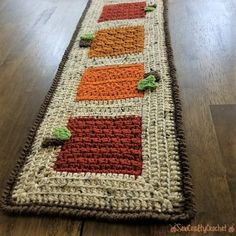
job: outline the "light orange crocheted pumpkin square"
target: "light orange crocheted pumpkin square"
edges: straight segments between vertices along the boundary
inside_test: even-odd
[[[92,68],[88,68],[83,75],[77,90],[77,94],[76,99],[77,101],[86,100],[112,100],[129,98],[138,97],[143,97],[144,93],[137,90],[137,83],[143,78],[144,74],[144,64],[131,64],[129,65],[124,65],[108,66]]]
[[[144,26],[131,26],[129,27],[124,27],[105,29],[97,31],[95,35],[95,39],[93,41],[89,52],[89,56],[90,58],[95,57],[102,57],[117,56],[121,55],[126,54],[140,53],[143,52],[144,46]]]

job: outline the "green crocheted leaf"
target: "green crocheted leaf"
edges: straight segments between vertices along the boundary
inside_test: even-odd
[[[94,37],[94,34],[89,32],[89,33],[84,34],[80,36],[81,41],[82,40],[86,40],[90,41],[94,39],[95,35]]]
[[[145,12],[151,12],[155,10],[155,7],[151,6],[147,6],[145,9]]]
[[[149,89],[152,90],[156,88],[157,86],[157,84],[155,82],[155,77],[153,75],[149,75],[149,76],[139,81],[137,88],[137,89],[141,91]]]
[[[55,128],[53,131],[53,136],[58,139],[61,140],[68,140],[70,139],[72,135],[70,131],[65,127],[57,127],[59,128]]]

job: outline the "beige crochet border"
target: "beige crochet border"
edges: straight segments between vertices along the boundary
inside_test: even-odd
[[[79,22],[75,32],[67,49],[60,64],[57,74],[41,108],[39,114],[31,131],[25,147],[17,164],[13,172],[10,177],[3,195],[1,203],[2,208],[7,212],[18,213],[51,214],[82,217],[87,218],[94,217],[99,219],[116,220],[140,220],[151,219],[165,221],[182,221],[191,219],[194,215],[194,209],[192,188],[187,157],[185,153],[184,135],[183,133],[182,126],[181,107],[175,69],[173,60],[173,56],[170,41],[170,37],[168,27],[168,16],[167,1],[164,0],[164,18],[165,40],[167,51],[168,62],[170,71],[169,72],[172,79],[172,87],[173,99],[175,107],[175,116],[176,134],[178,142],[178,147],[182,177],[182,192],[184,200],[184,205],[183,212],[179,213],[170,213],[142,212],[144,211],[136,212],[117,212],[109,210],[76,209],[76,207],[60,206],[48,204],[37,205],[33,204],[27,204],[21,205],[13,202],[12,196],[12,192],[19,175],[25,163],[27,157],[31,151],[31,147],[38,129],[43,119],[59,81],[64,67],[77,35],[80,29],[80,26],[92,1],[89,1],[87,6]]]

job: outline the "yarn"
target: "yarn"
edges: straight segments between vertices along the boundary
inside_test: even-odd
[[[124,65],[106,66],[94,68],[88,68],[83,75],[79,84],[77,91],[76,101],[89,100],[98,100],[96,101],[105,100],[113,100],[129,98],[142,97],[144,96],[143,92],[137,91],[136,86],[137,82],[143,77],[144,71],[144,64],[132,64],[130,65]]]
[[[80,36],[80,38],[81,40],[85,40],[90,41],[94,39],[94,34],[90,32],[85,34],[84,34]]]
[[[53,136],[56,136],[54,137],[60,140],[69,140],[71,138],[71,134],[70,130],[69,130],[65,127],[57,127],[59,128],[55,128],[53,131]]]
[[[107,5],[104,6],[101,14],[99,20],[98,18],[98,22],[110,21],[117,20],[130,19],[145,18],[145,11],[144,11],[146,4],[145,2],[138,2],[134,3],[122,3]]]
[[[79,45],[81,47],[90,47],[95,36],[94,35],[94,34],[89,32],[89,33],[84,34],[80,36],[80,40]]]
[[[157,8],[157,4],[152,3],[154,4],[151,3],[147,5],[149,6],[147,7],[150,7]]]
[[[78,173],[83,172],[106,173],[128,174],[137,176],[141,174],[142,170],[142,152],[141,139],[142,129],[141,127],[142,121],[141,117],[128,116],[130,117],[114,118],[100,118],[86,117],[70,118],[68,125],[72,133],[72,138],[63,145],[55,163],[54,168],[57,171],[75,172]]]
[[[145,9],[145,12],[151,12],[155,10],[155,7],[151,6],[147,6]]]
[[[151,89],[149,90],[154,90],[157,86],[155,82],[156,79],[155,78],[153,75],[149,75],[149,76],[145,78],[140,81],[139,82],[137,88],[138,90],[142,90],[140,91]]]
[[[42,148],[46,148],[52,146],[60,146],[64,144],[65,140],[61,140],[56,138],[45,138],[42,143],[42,145],[41,143]]]
[[[14,181],[7,192],[7,209],[12,208],[13,211],[72,215],[76,217],[94,217],[115,220],[150,219],[169,220],[173,221],[187,219],[191,202],[186,199],[191,191],[188,174],[184,179],[184,171],[188,170],[186,156],[184,152],[183,132],[179,126],[181,122],[180,108],[174,68],[172,66],[168,37],[166,37],[164,30],[166,26],[163,16],[163,1],[159,0],[155,14],[146,15],[143,4],[142,12],[129,7],[127,16],[125,8],[115,14],[116,19],[112,19],[113,10],[98,23],[99,18],[102,14],[104,3],[115,8],[118,4],[116,0],[93,0],[84,20],[77,29],[61,63],[55,80],[35,126],[29,142],[17,171],[14,176]],[[59,135],[60,141],[56,136],[48,137],[54,129],[67,128]],[[94,34],[93,40],[84,39],[79,36],[89,31]],[[136,87],[139,82],[143,90],[139,91]],[[158,82],[158,91],[154,89]],[[80,48],[84,46],[90,46],[90,48]],[[49,148],[42,148],[45,144]],[[156,71],[151,71],[153,67]]]
[[[82,47],[90,47],[92,43],[92,41],[87,40],[83,40],[81,39],[79,43],[79,46]]]
[[[155,82],[159,82],[161,78],[160,77],[159,73],[156,71],[151,71],[149,72],[144,74],[144,78],[148,77],[149,75],[153,75],[155,78]]]
[[[130,54],[139,53],[143,52],[144,46],[144,26],[129,26],[127,27],[122,27],[103,29],[97,31],[95,35],[95,39],[93,41],[89,51],[89,58],[100,57],[105,57],[118,56],[126,54]]]

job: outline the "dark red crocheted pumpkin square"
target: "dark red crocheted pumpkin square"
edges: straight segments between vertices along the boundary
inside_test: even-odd
[[[141,117],[129,116],[130,117],[114,118],[92,118],[88,117],[70,118],[67,127],[72,132],[72,138],[63,145],[54,165],[54,169],[57,171],[73,172],[78,173],[82,172],[105,173],[111,173],[135,175],[136,176],[141,175],[142,169],[142,144],[141,140],[142,128],[142,122]]]
[[[122,3],[118,4],[106,5],[103,7],[103,10],[99,19],[98,22],[101,22],[113,20],[131,19],[140,18],[144,18],[145,16],[145,11],[146,3],[144,2],[137,2],[135,3]]]

